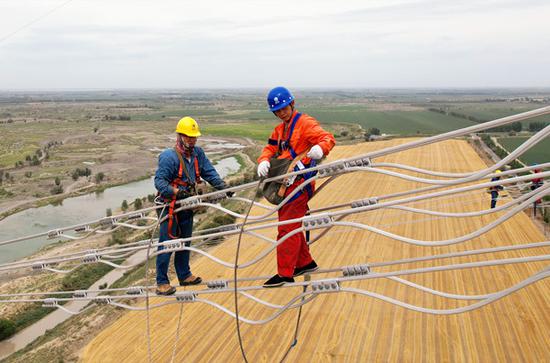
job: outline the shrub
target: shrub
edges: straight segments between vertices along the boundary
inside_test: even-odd
[[[378,128],[374,127],[375,128],[371,128],[367,131],[371,134],[374,135],[380,135],[380,130]]]
[[[103,290],[103,289],[107,288],[108,284],[107,282],[104,283],[98,286],[99,290]]]
[[[62,280],[62,287],[63,291],[69,291],[85,289],[89,288],[90,286],[100,278],[113,269],[113,267],[106,265],[102,263],[96,263],[98,264],[80,266],[75,270],[69,274],[65,276]]]
[[[100,172],[96,174],[95,179],[96,182],[99,183],[104,180],[105,174],[102,172]]]
[[[8,191],[3,188],[0,188],[0,198],[5,197],[9,197],[13,196],[13,193],[12,193]]]
[[[34,165],[32,166],[38,165],[40,164],[40,160],[38,159],[37,155],[33,155],[32,160],[30,163],[30,165]]]
[[[8,338],[15,333],[15,326],[13,322],[11,320],[0,318],[0,341],[5,339]]]
[[[121,209],[124,211],[126,211],[128,208],[128,202],[125,200],[124,199],[121,205]]]
[[[50,193],[54,195],[58,194],[62,194],[63,192],[64,191],[62,186],[60,185],[55,185],[50,191]]]
[[[134,209],[137,210],[141,209],[143,206],[142,200],[140,198],[136,198],[134,202]]]
[[[122,229],[118,230],[115,230],[111,235],[111,236],[108,241],[108,246],[111,246],[117,244],[121,245],[126,243],[127,241],[127,232],[126,232]]]

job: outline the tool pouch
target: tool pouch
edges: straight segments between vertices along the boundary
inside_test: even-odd
[[[280,204],[283,200],[285,196],[280,196],[279,190],[282,188],[286,189],[286,185],[284,185],[285,179],[280,179],[278,180],[272,181],[265,184],[262,191],[265,198],[271,203],[275,205]],[[271,158],[270,163],[270,168],[268,173],[267,178],[275,177],[287,173],[290,165],[293,161],[290,159],[283,159]]]

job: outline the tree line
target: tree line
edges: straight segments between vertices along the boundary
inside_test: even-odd
[[[443,108],[428,108],[429,111],[442,114],[464,119],[478,123],[483,123],[491,120],[481,119],[474,116],[454,111],[449,111]],[[520,122],[513,122],[513,123],[501,126],[486,130],[485,132],[519,132],[523,131],[523,127],[524,125]],[[536,132],[541,130],[549,124],[548,122],[540,121],[529,122],[527,130],[531,132]]]

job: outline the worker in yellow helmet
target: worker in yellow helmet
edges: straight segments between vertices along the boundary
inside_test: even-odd
[[[197,123],[192,117],[184,117],[178,121],[176,129],[176,144],[174,148],[164,150],[159,156],[158,167],[153,181],[162,201],[168,204],[159,215],[160,219],[169,216],[166,220],[160,224],[159,237],[159,243],[172,239],[190,237],[192,233],[193,217],[193,211],[189,209],[175,212],[177,200],[184,199],[197,194],[197,186],[204,179],[216,189],[224,189],[226,185],[200,147],[196,146],[197,139],[201,134]],[[189,260],[190,255],[189,251],[176,251],[174,259],[174,264],[180,286],[195,285],[200,283],[202,279],[192,274],[190,269]],[[156,269],[157,295],[170,295],[177,290],[169,284],[168,271],[171,253],[162,253],[157,256],[156,263]],[[231,197],[233,193],[229,192],[227,197]],[[160,245],[159,252],[164,248]]]

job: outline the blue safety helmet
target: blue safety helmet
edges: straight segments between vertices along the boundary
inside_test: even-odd
[[[268,93],[267,100],[270,112],[274,112],[283,108],[289,105],[294,99],[294,97],[288,89],[284,87],[275,87]]]

